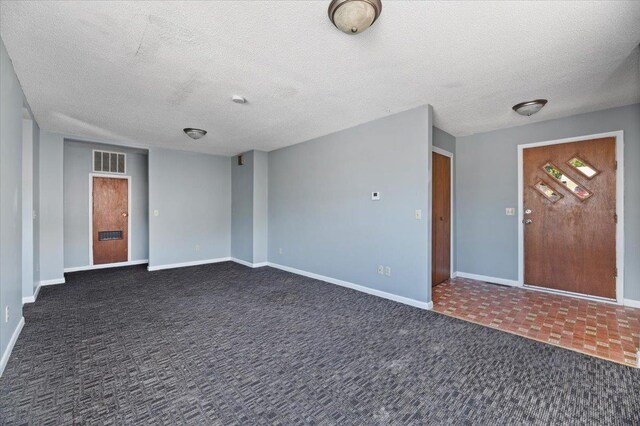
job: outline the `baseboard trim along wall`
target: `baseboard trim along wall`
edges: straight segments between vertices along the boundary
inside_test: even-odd
[[[113,263],[107,264],[89,265],[77,267],[64,268],[64,273],[90,270],[101,269],[116,267],[130,266],[144,264],[148,264],[148,259],[137,260],[124,262]]]
[[[263,267],[268,265],[268,262],[252,263],[241,259],[235,258],[231,258],[230,260],[236,263],[252,268],[256,268]]]
[[[638,300],[628,299],[624,299],[623,301],[623,305],[627,307],[638,308],[640,308],[640,301]]]
[[[40,283],[39,287],[44,286],[54,285],[63,284],[65,283],[65,278],[63,277],[61,278],[48,280],[44,280],[40,281]]]
[[[42,285],[41,282],[38,282],[38,284],[32,296],[23,297],[22,302],[23,304],[28,303],[34,303],[37,299],[40,289]]]
[[[432,302],[423,302],[397,295],[378,290],[373,289],[349,282],[301,270],[278,264],[267,262],[267,266],[282,270],[288,272],[322,281],[351,289],[404,304],[422,309],[430,310],[434,307]]]
[[[161,265],[152,266],[148,266],[147,269],[149,271],[155,271],[167,269],[171,269],[185,267],[216,263],[230,261],[233,259],[229,257],[225,257],[223,258],[208,259],[202,260],[194,261],[178,263]]]
[[[8,362],[10,356],[25,323],[24,317],[21,318],[14,331],[9,342],[7,347],[2,355],[2,357],[0,360],[0,377],[1,377]]]
[[[520,287],[518,280],[513,280],[500,278],[481,275],[462,272],[457,271],[454,275],[455,277],[471,279],[497,284],[508,286],[516,287]]]
[[[521,287],[517,281],[493,277],[461,272],[454,272],[453,277],[465,278],[497,284],[515,287]],[[529,287],[524,287],[533,290],[540,291],[548,293],[565,296],[606,303],[611,303],[615,305],[616,301],[602,300],[587,296],[583,296],[578,294],[543,289],[537,287],[533,288]],[[640,301],[631,299],[624,299],[622,305],[627,307],[640,308]]]

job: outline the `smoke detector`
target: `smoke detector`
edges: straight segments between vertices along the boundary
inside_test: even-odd
[[[232,101],[235,103],[239,104],[243,104],[247,103],[247,99],[245,97],[238,95],[233,95],[232,97]]]

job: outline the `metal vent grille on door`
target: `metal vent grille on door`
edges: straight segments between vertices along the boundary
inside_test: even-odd
[[[124,239],[123,238],[123,231],[102,231],[98,232],[99,241],[120,240]]]
[[[122,153],[93,150],[93,171],[96,172],[123,174],[125,173],[125,168],[126,154]]]

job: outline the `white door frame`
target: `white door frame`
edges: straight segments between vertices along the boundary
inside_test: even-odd
[[[616,265],[617,269],[616,288],[616,303],[622,305],[624,298],[624,132],[620,130],[611,132],[532,143],[518,145],[518,282],[519,286],[525,286],[524,277],[524,217],[523,210],[524,206],[523,169],[523,153],[524,149],[550,145],[554,145],[608,137],[616,137],[616,159],[617,163],[616,178],[616,212],[618,216],[618,221],[616,227]],[[560,291],[548,290],[552,292],[569,294],[574,297],[579,297],[597,300],[611,300],[598,297]],[[532,289],[546,290],[536,287]]]
[[[453,218],[454,212],[454,205],[453,207],[454,199],[454,154],[450,152],[440,148],[432,146],[432,153],[436,153],[450,158],[450,278],[454,278],[455,276],[453,264],[454,254],[454,222]],[[432,171],[432,183],[433,181],[433,169]],[[432,248],[432,257],[433,255],[433,246]],[[429,243],[432,245],[432,241]]]
[[[100,264],[101,269],[103,267],[117,266],[130,263],[131,257],[131,213],[132,209],[131,186],[131,176],[116,174],[94,173],[90,173],[89,176],[89,265],[94,266],[93,251],[93,178],[95,177],[119,179],[126,179],[128,184],[128,209],[127,216],[128,228],[127,235],[128,239],[127,244],[127,262],[121,262],[106,264]]]

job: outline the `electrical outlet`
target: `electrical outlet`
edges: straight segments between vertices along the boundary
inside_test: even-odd
[[[515,216],[516,212],[516,209],[514,208],[506,208],[506,215],[509,216]]]
[[[195,245],[195,250],[196,252],[200,251],[200,245]]]
[[[5,323],[8,323],[9,321],[9,307],[7,304],[5,307]]]
[[[387,276],[391,276],[391,267],[387,266],[386,268],[385,266],[385,275]]]
[[[381,275],[385,274],[384,273],[384,269],[383,265],[378,265],[377,268],[377,273]]]
[[[283,249],[281,248],[280,247],[278,251],[281,256],[283,253]]]

